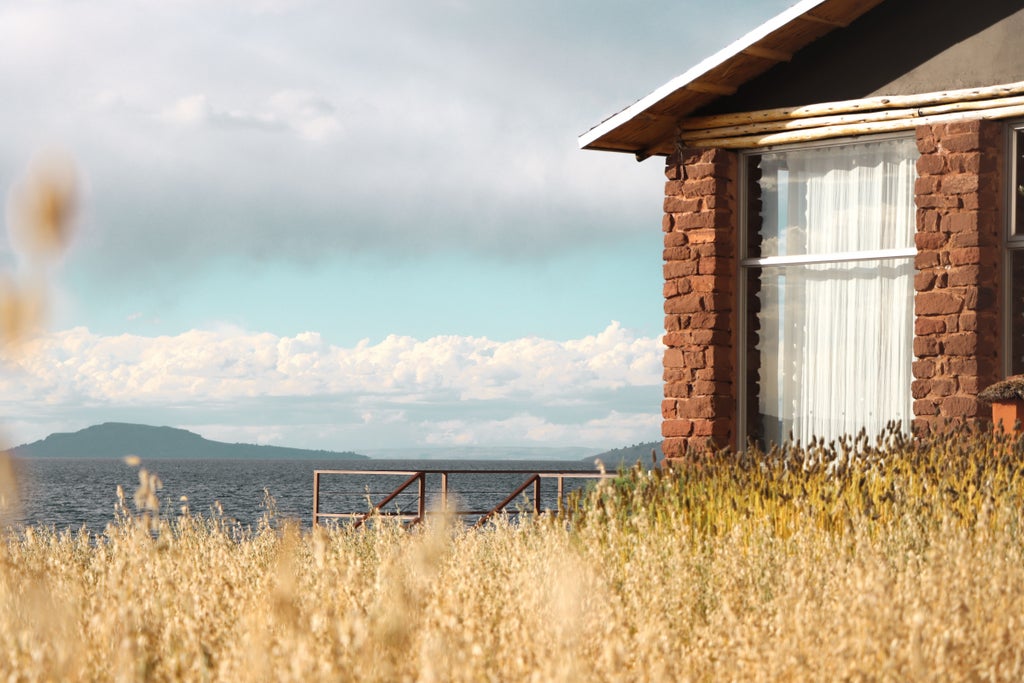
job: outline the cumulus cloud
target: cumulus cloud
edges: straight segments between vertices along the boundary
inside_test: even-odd
[[[34,410],[47,425],[55,414],[88,410],[89,417],[141,410],[163,423],[177,413],[190,423],[205,410],[210,415],[238,412],[236,421],[209,421],[219,435],[243,434],[262,442],[283,443],[303,430],[320,430],[319,448],[329,439],[357,439],[383,447],[395,444],[374,441],[387,438],[436,445],[609,443],[654,438],[659,417],[657,401],[662,349],[660,339],[639,337],[614,322],[599,334],[567,342],[528,337],[500,343],[483,337],[441,336],[424,340],[392,335],[375,344],[364,341],[352,347],[333,346],[313,331],[287,337],[234,329],[194,330],[174,336],[148,337],[133,335],[99,336],[82,327],[51,334],[9,361],[0,383],[8,414]]]
[[[424,399],[493,400],[530,396],[543,403],[587,392],[656,384],[660,381],[661,342],[653,338],[638,338],[614,321],[601,334],[565,342],[528,337],[500,343],[482,337],[440,336],[424,340],[394,334],[373,345],[365,340],[350,349],[329,344],[315,331],[288,337],[225,328],[220,330],[194,330],[174,336],[147,337],[135,335],[99,336],[82,327],[54,333],[34,343],[31,351],[16,358],[3,386],[5,396],[45,396],[54,403],[74,399],[113,403],[126,401],[173,403],[214,398],[222,400],[262,396],[382,395],[406,402]]]

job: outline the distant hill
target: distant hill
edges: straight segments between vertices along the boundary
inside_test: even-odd
[[[616,470],[622,465],[628,467],[640,461],[644,466],[648,467],[652,466],[652,450],[656,453],[658,464],[664,459],[660,441],[639,443],[634,445],[608,451],[596,455],[583,458],[584,461],[593,462],[600,460],[608,471]]]
[[[64,457],[73,458],[118,458],[128,455],[157,459],[165,458],[215,459],[222,458],[303,459],[366,459],[367,456],[349,452],[340,452],[212,441],[186,430],[174,428],[110,422],[89,427],[74,433],[55,433],[41,440],[12,449],[15,455],[28,458]]]

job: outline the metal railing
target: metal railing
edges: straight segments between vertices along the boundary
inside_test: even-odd
[[[503,511],[513,514],[523,511],[538,514],[542,512],[542,481],[554,480],[556,487],[556,510],[561,511],[565,503],[566,481],[604,479],[616,477],[614,473],[564,471],[560,470],[462,470],[458,469],[436,470],[425,469],[421,470],[315,470],[313,474],[313,506],[312,523],[315,528],[322,519],[343,519],[354,520],[353,526],[358,527],[374,515],[407,521],[412,525],[421,522],[427,514],[427,493],[426,480],[428,475],[438,475],[440,479],[439,500],[441,509],[458,516],[478,517],[474,527],[482,526],[493,516]],[[376,503],[369,499],[369,509],[358,512],[321,512],[321,479],[326,475],[369,477],[384,477],[407,476],[405,480]],[[451,495],[450,476],[527,475],[525,479],[498,503],[486,509],[448,509]],[[385,508],[416,482],[417,486],[415,512],[389,511]],[[528,509],[520,508],[509,511],[508,507],[533,486],[531,505]],[[354,495],[357,491],[348,491],[347,495]]]

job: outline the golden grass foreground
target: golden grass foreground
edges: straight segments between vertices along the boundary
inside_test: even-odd
[[[665,472],[630,471],[579,500],[571,513],[472,531],[439,520],[410,532],[381,520],[365,529],[300,529],[269,517],[253,531],[186,511],[151,518],[152,510],[129,514],[123,507],[102,536],[33,528],[7,531],[0,546],[0,680],[230,681],[449,681],[1024,680],[1024,515],[1024,443],[965,429],[935,440],[911,441],[894,434],[874,445],[865,440],[716,457]]]

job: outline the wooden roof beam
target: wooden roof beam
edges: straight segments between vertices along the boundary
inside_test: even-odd
[[[736,93],[737,88],[707,81],[693,81],[684,86],[686,90],[703,93],[707,93],[717,95],[732,95]]]
[[[976,119],[1002,119],[1018,117],[1024,115],[1024,105],[1012,105],[1010,106],[995,106],[984,110],[968,111],[956,111],[948,113],[925,116],[916,116],[897,119],[836,125],[829,125],[807,129],[713,139],[691,140],[688,145],[695,147],[712,147],[730,149],[752,148],[878,133],[912,130],[920,125]]]
[[[654,147],[657,154],[665,153],[666,148],[659,146],[655,133],[640,117],[652,110],[670,112],[676,117],[690,114],[717,97],[734,95],[743,84],[763,72],[763,68],[771,65],[753,63],[751,58],[759,56],[763,59],[784,61],[834,28],[852,22],[884,0],[800,0],[780,14],[689,69],[631,105],[608,118],[578,137],[578,145],[585,149],[621,148],[645,155]],[[840,22],[815,15],[806,19],[802,25],[796,23],[814,10],[844,19]]]
[[[696,130],[821,116],[878,110],[935,106],[954,103],[1002,98],[1024,95],[1024,81],[1009,84],[896,96],[880,96],[851,100],[746,112],[684,118],[677,123],[681,130]]]
[[[745,54],[764,59],[777,62],[787,62],[792,59],[793,54],[789,52],[768,48],[757,45],[752,45],[741,51]]]
[[[680,122],[679,128],[680,134],[686,143],[705,139],[730,137],[831,126],[916,118],[960,112],[977,111],[981,112],[1014,106],[1024,106],[1024,95],[978,100],[957,101],[913,108],[884,109],[843,114],[828,114],[819,116],[783,119],[715,127],[694,130],[687,128],[687,121]]]
[[[825,25],[835,28],[844,28],[848,26],[849,22],[841,22],[815,15],[811,13],[806,13],[796,18],[797,19]]]

